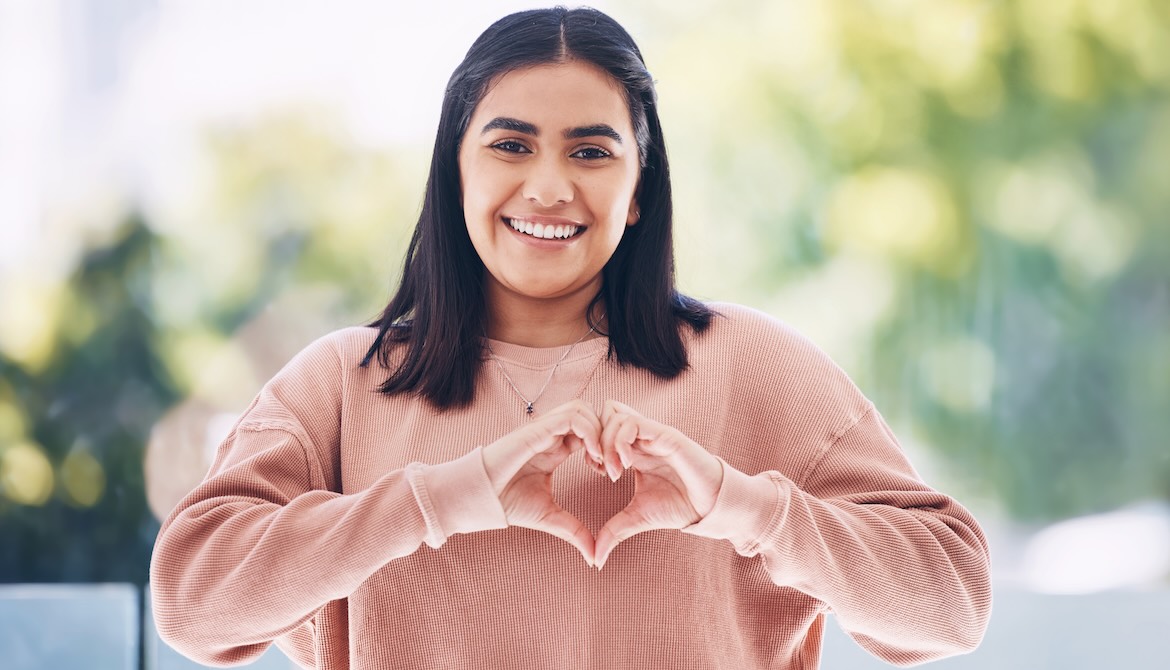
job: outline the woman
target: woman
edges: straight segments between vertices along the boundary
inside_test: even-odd
[[[670,180],[652,80],[632,39],[612,19],[592,9],[554,9],[514,13],[491,26],[473,45],[446,90],[426,195],[397,293],[377,323],[328,335],[304,350],[263,389],[219,450],[210,474],[163,523],[150,570],[155,613],[163,639],[198,661],[226,664],[254,659],[274,641],[304,668],[810,668],[818,665],[825,614],[831,611],[860,645],[890,663],[909,664],[972,650],[984,634],[990,603],[988,553],[982,532],[966,509],[920,482],[876,409],[820,350],[774,319],[737,305],[705,305],[675,292],[673,272]]]

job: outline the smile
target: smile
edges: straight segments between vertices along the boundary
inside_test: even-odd
[[[552,240],[565,240],[584,232],[587,227],[570,224],[554,224],[538,223],[522,218],[505,218],[504,222],[514,230],[522,234],[536,238]]]

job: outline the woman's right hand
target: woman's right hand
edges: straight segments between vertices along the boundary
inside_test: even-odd
[[[577,548],[590,566],[594,566],[594,537],[581,521],[558,505],[552,494],[552,473],[575,451],[587,447],[591,453],[601,453],[599,443],[602,427],[599,417],[589,405],[581,400],[574,400],[555,408],[548,413],[500,438],[482,449],[485,470],[502,505],[509,525],[535,529],[554,535]]]

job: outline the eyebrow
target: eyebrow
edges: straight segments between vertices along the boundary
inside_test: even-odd
[[[608,137],[619,144],[623,144],[623,138],[614,128],[607,124],[593,124],[586,126],[581,126],[568,129],[562,133],[565,139],[576,139],[590,137]],[[481,131],[481,135],[497,128],[534,136],[539,136],[539,130],[534,124],[509,117],[496,117],[487,123]]]

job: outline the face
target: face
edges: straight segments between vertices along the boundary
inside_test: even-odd
[[[464,213],[471,241],[486,267],[488,300],[511,299],[548,300],[595,295],[600,286],[602,269],[615,250],[627,226],[634,225],[638,217],[635,195],[640,171],[638,151],[622,86],[591,64],[572,62],[517,69],[502,76],[486,93],[471,118],[460,147],[459,162]]]

